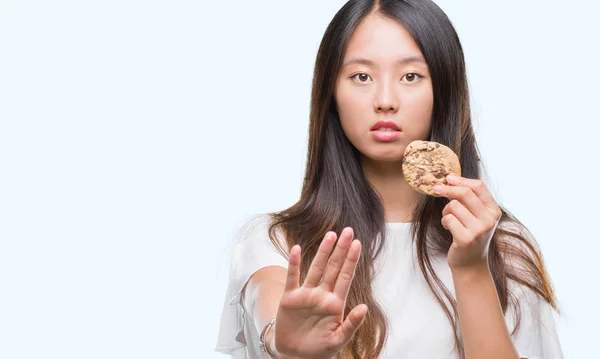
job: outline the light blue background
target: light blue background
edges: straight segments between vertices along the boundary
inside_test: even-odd
[[[0,1],[0,358],[223,358],[213,352],[228,273],[229,244],[238,225],[250,215],[289,207],[298,199],[305,163],[311,78],[316,51],[324,29],[344,1],[13,1]],[[472,94],[474,119],[490,185],[498,200],[527,224],[539,239],[565,315],[559,327],[566,358],[589,358],[597,354],[600,313],[598,306],[599,243],[598,136],[600,117],[598,113],[600,73],[598,5],[596,1],[508,1],[437,1],[454,22],[465,48]]]

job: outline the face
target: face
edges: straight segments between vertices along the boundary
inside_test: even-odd
[[[341,124],[347,137],[366,159],[378,161],[398,161],[402,159],[405,148],[412,140],[425,140],[429,138],[433,105],[433,89],[427,65],[420,50],[414,40],[401,24],[394,20],[378,15],[370,15],[361,21],[349,41],[334,91],[334,95]],[[389,128],[395,125],[399,130],[373,130],[380,121],[390,122],[381,126]]]

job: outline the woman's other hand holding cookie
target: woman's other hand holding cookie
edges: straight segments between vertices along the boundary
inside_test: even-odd
[[[472,268],[480,268],[487,265],[489,243],[502,215],[502,211],[484,183],[480,180],[449,175],[447,179],[449,185],[439,185],[434,188],[437,194],[452,200],[445,207],[442,213],[442,225],[453,234],[453,243],[448,253],[448,263],[453,271]]]

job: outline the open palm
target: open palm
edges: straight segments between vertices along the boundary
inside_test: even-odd
[[[360,242],[353,239],[353,230],[349,227],[343,230],[333,254],[328,258],[336,241],[336,235],[333,231],[326,234],[310,267],[304,282],[300,287],[299,282],[300,246],[294,246],[291,251],[285,289],[280,301],[275,323],[275,349],[285,357],[304,358],[331,358],[347,344],[362,323],[367,312],[367,306],[363,304],[356,306],[344,320],[343,314],[349,289],[353,279],[361,248]]]

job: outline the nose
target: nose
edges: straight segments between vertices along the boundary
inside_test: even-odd
[[[389,112],[394,113],[398,111],[399,104],[396,84],[392,81],[383,81],[379,83],[379,84],[375,98],[374,105],[376,113],[382,113]]]

